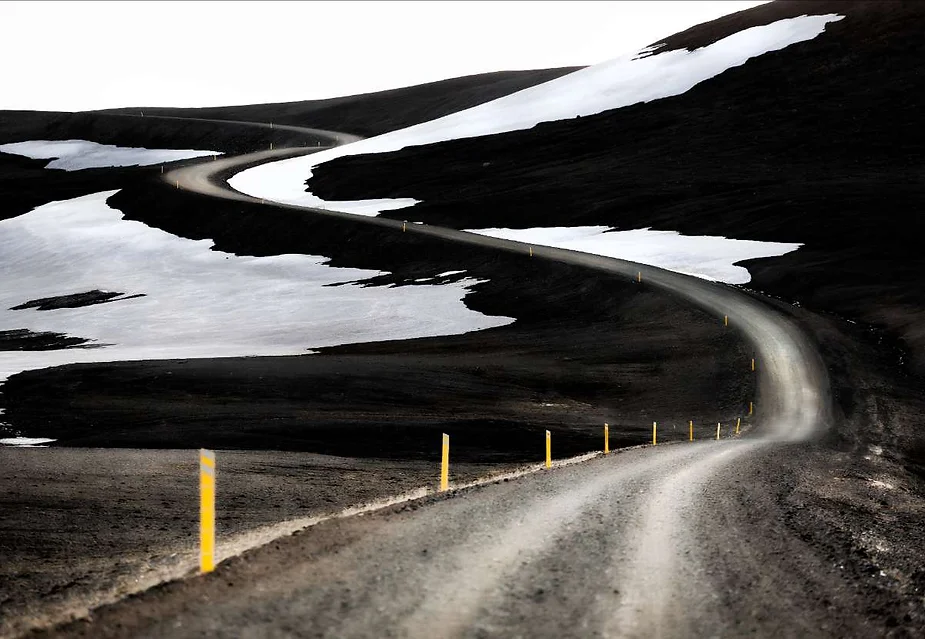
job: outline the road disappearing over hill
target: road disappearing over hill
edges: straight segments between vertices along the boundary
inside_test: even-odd
[[[753,346],[758,375],[757,415],[746,437],[630,449],[571,466],[390,508],[366,516],[331,520],[222,564],[212,575],[169,584],[96,612],[92,622],[79,622],[49,632],[56,636],[133,637],[222,635],[366,637],[371,636],[598,636],[675,637],[782,633],[787,636],[866,634],[855,598],[832,565],[781,523],[772,498],[775,460],[786,459],[789,450],[823,433],[831,418],[827,376],[819,354],[793,323],[759,299],[736,288],[622,260],[492,238],[451,229],[307,208],[306,214],[340,217],[393,229],[530,255],[621,275],[688,300],[738,331]],[[261,202],[229,188],[224,181],[235,169],[312,150],[279,149],[186,166],[163,176],[173,186],[219,197]]]

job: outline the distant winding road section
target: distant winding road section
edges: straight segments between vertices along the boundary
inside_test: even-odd
[[[53,634],[104,637],[216,636],[443,637],[529,636],[674,637],[747,635],[838,636],[865,634],[856,611],[864,609],[845,590],[837,570],[817,556],[780,521],[774,506],[766,454],[816,437],[830,424],[830,400],[826,371],[814,347],[794,324],[757,298],[731,287],[641,264],[561,249],[533,246],[534,259],[548,259],[636,279],[690,302],[736,328],[752,345],[758,366],[757,424],[746,437],[632,449],[507,482],[459,492],[453,498],[322,523],[303,534],[284,539],[220,567],[213,576],[175,583],[94,613],[93,623],[62,628]],[[191,165],[163,176],[173,186],[227,199],[262,202],[231,189],[222,178],[245,167],[318,149],[280,149]],[[428,225],[408,224],[406,232],[525,254],[532,248],[526,244]],[[348,219],[403,232],[400,221],[268,203],[313,214]],[[747,483],[745,477],[764,477],[764,482]],[[344,135],[327,134],[330,145]]]

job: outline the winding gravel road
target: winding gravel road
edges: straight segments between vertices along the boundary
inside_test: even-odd
[[[865,635],[865,628],[838,572],[778,522],[767,473],[769,459],[821,433],[831,420],[828,381],[820,357],[796,326],[757,298],[731,287],[640,264],[560,249],[533,246],[534,259],[549,259],[632,277],[689,301],[720,319],[725,315],[753,346],[758,366],[758,420],[745,438],[636,448],[548,471],[366,515],[329,521],[219,566],[214,574],[171,584],[96,612],[92,622],[72,624],[49,633],[56,636],[140,637],[221,635],[247,637],[328,636],[332,637],[583,636],[680,637],[753,633],[826,636]],[[164,175],[169,184],[218,197],[261,202],[231,189],[219,177],[235,169],[315,149],[283,149],[195,164]],[[406,231],[524,254],[531,249],[525,244],[427,225],[409,224]],[[306,213],[358,220],[402,232],[402,222],[307,208]]]

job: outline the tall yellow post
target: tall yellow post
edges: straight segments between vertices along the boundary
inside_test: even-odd
[[[604,425],[604,454],[609,454],[610,451],[609,446],[609,426],[606,422]]]
[[[728,315],[724,315],[724,326],[728,326]]]
[[[755,371],[756,367],[755,364],[755,360],[753,357],[751,360],[751,371]]]
[[[533,255],[533,250],[532,246],[530,247],[529,248],[529,256],[532,257]]]
[[[657,422],[653,422],[652,433],[652,443],[653,445],[657,445]]]
[[[694,440],[693,435],[693,423],[691,419],[689,422],[689,441],[693,441]]]
[[[213,451],[200,448],[200,569],[202,573],[211,572],[214,568],[215,528],[215,455]]]
[[[449,435],[444,433],[442,437],[442,456],[441,465],[440,490],[444,491],[448,490],[448,479],[449,457]]]
[[[546,430],[545,449],[546,454],[545,461],[545,468],[551,468],[551,434],[549,430]]]
[[[402,228],[403,232],[406,232],[406,222],[403,222]]]
[[[717,423],[716,435],[716,439],[720,441],[721,424],[719,423]]]
[[[741,434],[740,433],[740,427],[741,419],[739,416],[737,419],[735,433],[737,435]]]
[[[641,272],[640,270],[637,274],[637,282],[640,283],[641,283]]]
[[[754,402],[750,401],[749,406],[749,410],[748,414],[750,417],[753,413],[753,403]]]

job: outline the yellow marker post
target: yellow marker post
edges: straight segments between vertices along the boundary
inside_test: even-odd
[[[637,274],[637,282],[640,283],[641,283],[641,272],[640,270]]]
[[[176,183],[176,187],[177,189],[181,188],[179,186],[179,182],[177,179]]]
[[[724,315],[724,326],[727,326],[728,328],[728,315]]]
[[[215,528],[215,455],[213,451],[200,448],[200,569],[202,573],[211,572],[214,568]]]
[[[532,246],[530,247],[529,248],[529,256],[532,257],[533,255],[533,250]]]
[[[549,430],[546,430],[546,438],[545,440],[546,444],[545,453],[546,451],[545,466],[547,468],[551,468],[551,434]]]
[[[691,419],[689,422],[689,441],[693,441],[694,440],[693,433],[693,423]]]
[[[756,369],[755,360],[753,357],[751,360],[751,371],[755,371]]]
[[[448,490],[448,480],[449,458],[449,435],[444,433],[442,437],[442,456],[441,465],[440,490],[444,491]]]
[[[604,425],[604,454],[609,454],[610,451],[609,446],[609,426],[606,422]]]
[[[716,438],[716,440],[720,440],[721,424],[719,423],[717,423]]]
[[[653,422],[652,433],[652,443],[653,445],[657,445],[657,422]]]
[[[403,232],[406,232],[406,222],[403,222],[402,227]]]
[[[739,435],[740,431],[740,428],[741,418],[739,417],[738,416],[736,424],[735,435]]]
[[[753,414],[754,410],[753,402],[751,401],[750,400],[749,406],[749,410],[748,415],[750,416]]]

